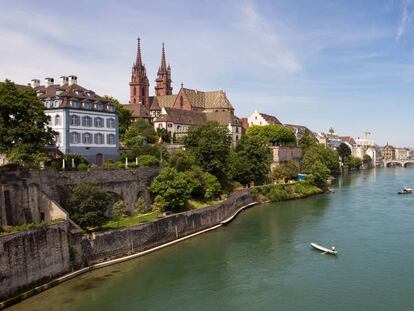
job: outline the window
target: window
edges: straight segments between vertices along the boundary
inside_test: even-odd
[[[94,143],[97,144],[104,144],[104,138],[103,134],[99,133],[98,133],[94,135]]]
[[[109,105],[107,107],[108,111],[113,112],[115,111],[115,107],[111,104],[107,104]]]
[[[107,144],[111,145],[115,144],[115,135],[113,134],[108,134],[107,137]]]
[[[136,96],[136,87],[134,87],[133,90],[133,95]]]
[[[80,134],[77,132],[71,132],[71,142],[72,144],[76,144],[80,143]]]
[[[164,124],[160,123],[156,126],[159,128],[163,128],[163,125]]]
[[[103,109],[103,104],[101,103],[97,103],[95,107],[97,110],[102,111]]]
[[[239,127],[236,126],[236,133],[239,133]]]
[[[96,127],[100,127],[100,128],[104,127],[104,123],[102,118],[100,117],[96,117],[94,120],[94,126]]]
[[[79,108],[80,106],[80,105],[79,101],[73,100],[70,101],[70,106],[74,108]]]
[[[173,125],[170,123],[168,123],[168,127],[172,127]]]
[[[113,118],[109,118],[108,120],[107,118],[107,128],[115,128],[115,120]]]
[[[92,106],[91,102],[87,101],[83,103],[83,108],[87,109],[91,109],[92,107]]]
[[[55,137],[55,142],[56,144],[60,144],[61,142],[61,136],[59,132],[56,132]]]
[[[181,95],[180,100],[180,106],[182,109],[183,105],[183,98]]]
[[[83,118],[82,116],[82,126],[91,127],[92,125],[92,118],[88,116],[84,116]]]
[[[54,125],[61,125],[61,122],[60,115],[55,115]]]
[[[89,133],[84,133],[83,136],[83,144],[91,144],[92,142],[92,135]]]
[[[71,118],[71,125],[74,126],[79,126],[80,124],[80,117],[77,115],[72,115]]]

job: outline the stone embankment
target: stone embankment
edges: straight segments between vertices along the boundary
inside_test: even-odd
[[[251,206],[255,201],[248,190],[231,194],[227,200],[216,205],[168,216],[153,222],[134,226],[122,229],[112,230],[90,234],[71,233],[68,229],[68,223],[64,222],[33,230],[0,236],[0,300],[8,299],[0,304],[1,309],[80,274],[97,268],[136,257],[191,237],[219,227],[244,207]],[[39,285],[46,281],[71,271],[75,271],[43,285]],[[34,287],[34,289],[24,292],[26,290]]]

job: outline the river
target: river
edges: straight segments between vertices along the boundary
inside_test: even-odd
[[[137,259],[88,273],[51,289],[11,307],[10,310],[45,310],[49,311],[104,310],[268,310],[414,310],[414,195],[397,195],[397,191],[406,186],[414,186],[414,167],[380,169],[361,172],[338,180],[335,194],[320,195],[301,200],[260,205],[244,211],[230,225]],[[328,246],[335,245],[339,253],[337,257],[322,254],[310,248],[309,242],[315,242]]]

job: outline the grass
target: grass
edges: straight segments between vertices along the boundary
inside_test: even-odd
[[[55,219],[57,220],[48,221],[44,221],[39,223],[35,223],[23,224],[15,226],[0,226],[0,236],[3,235],[18,232],[24,231],[32,229],[36,229],[45,227],[49,225],[65,221],[64,219]]]
[[[137,215],[125,217],[120,219],[119,222],[114,220],[108,221],[106,224],[99,228],[92,230],[96,231],[108,229],[114,229],[123,228],[139,224],[153,221],[157,219],[157,212],[152,212],[150,213]]]
[[[217,204],[223,201],[223,200],[220,199],[216,200],[200,200],[190,199],[189,201],[188,199],[187,205],[189,209],[196,209],[203,208],[208,206]]]

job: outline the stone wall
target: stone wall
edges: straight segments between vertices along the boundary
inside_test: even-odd
[[[79,240],[81,247],[72,246],[80,251],[81,249],[83,265],[88,265],[146,250],[216,225],[233,215],[242,206],[252,203],[253,199],[247,190],[232,194],[225,202],[213,206],[184,212],[166,217],[154,222],[135,226],[127,228],[94,233],[93,235],[85,235]]]
[[[67,272],[70,270],[68,234],[68,222],[62,222],[39,228],[0,236],[0,301],[32,287],[41,282],[52,278]]]
[[[272,170],[279,165],[284,164],[286,164],[289,160],[293,160],[298,167],[299,167],[301,158],[302,156],[302,149],[299,147],[276,146],[271,146],[270,148],[272,156],[272,160],[271,167]]]
[[[124,170],[95,170],[88,172],[60,172],[47,170],[26,172],[22,171],[16,172],[4,173],[0,175],[0,225],[15,225],[59,218],[65,218],[65,211],[60,207],[69,193],[71,188],[81,183],[88,182],[92,182],[97,184],[104,190],[114,193],[125,201],[129,210],[132,211],[137,198],[141,195],[149,204],[151,199],[148,187],[152,179],[159,174],[160,168],[156,167],[152,168],[144,167]]]

